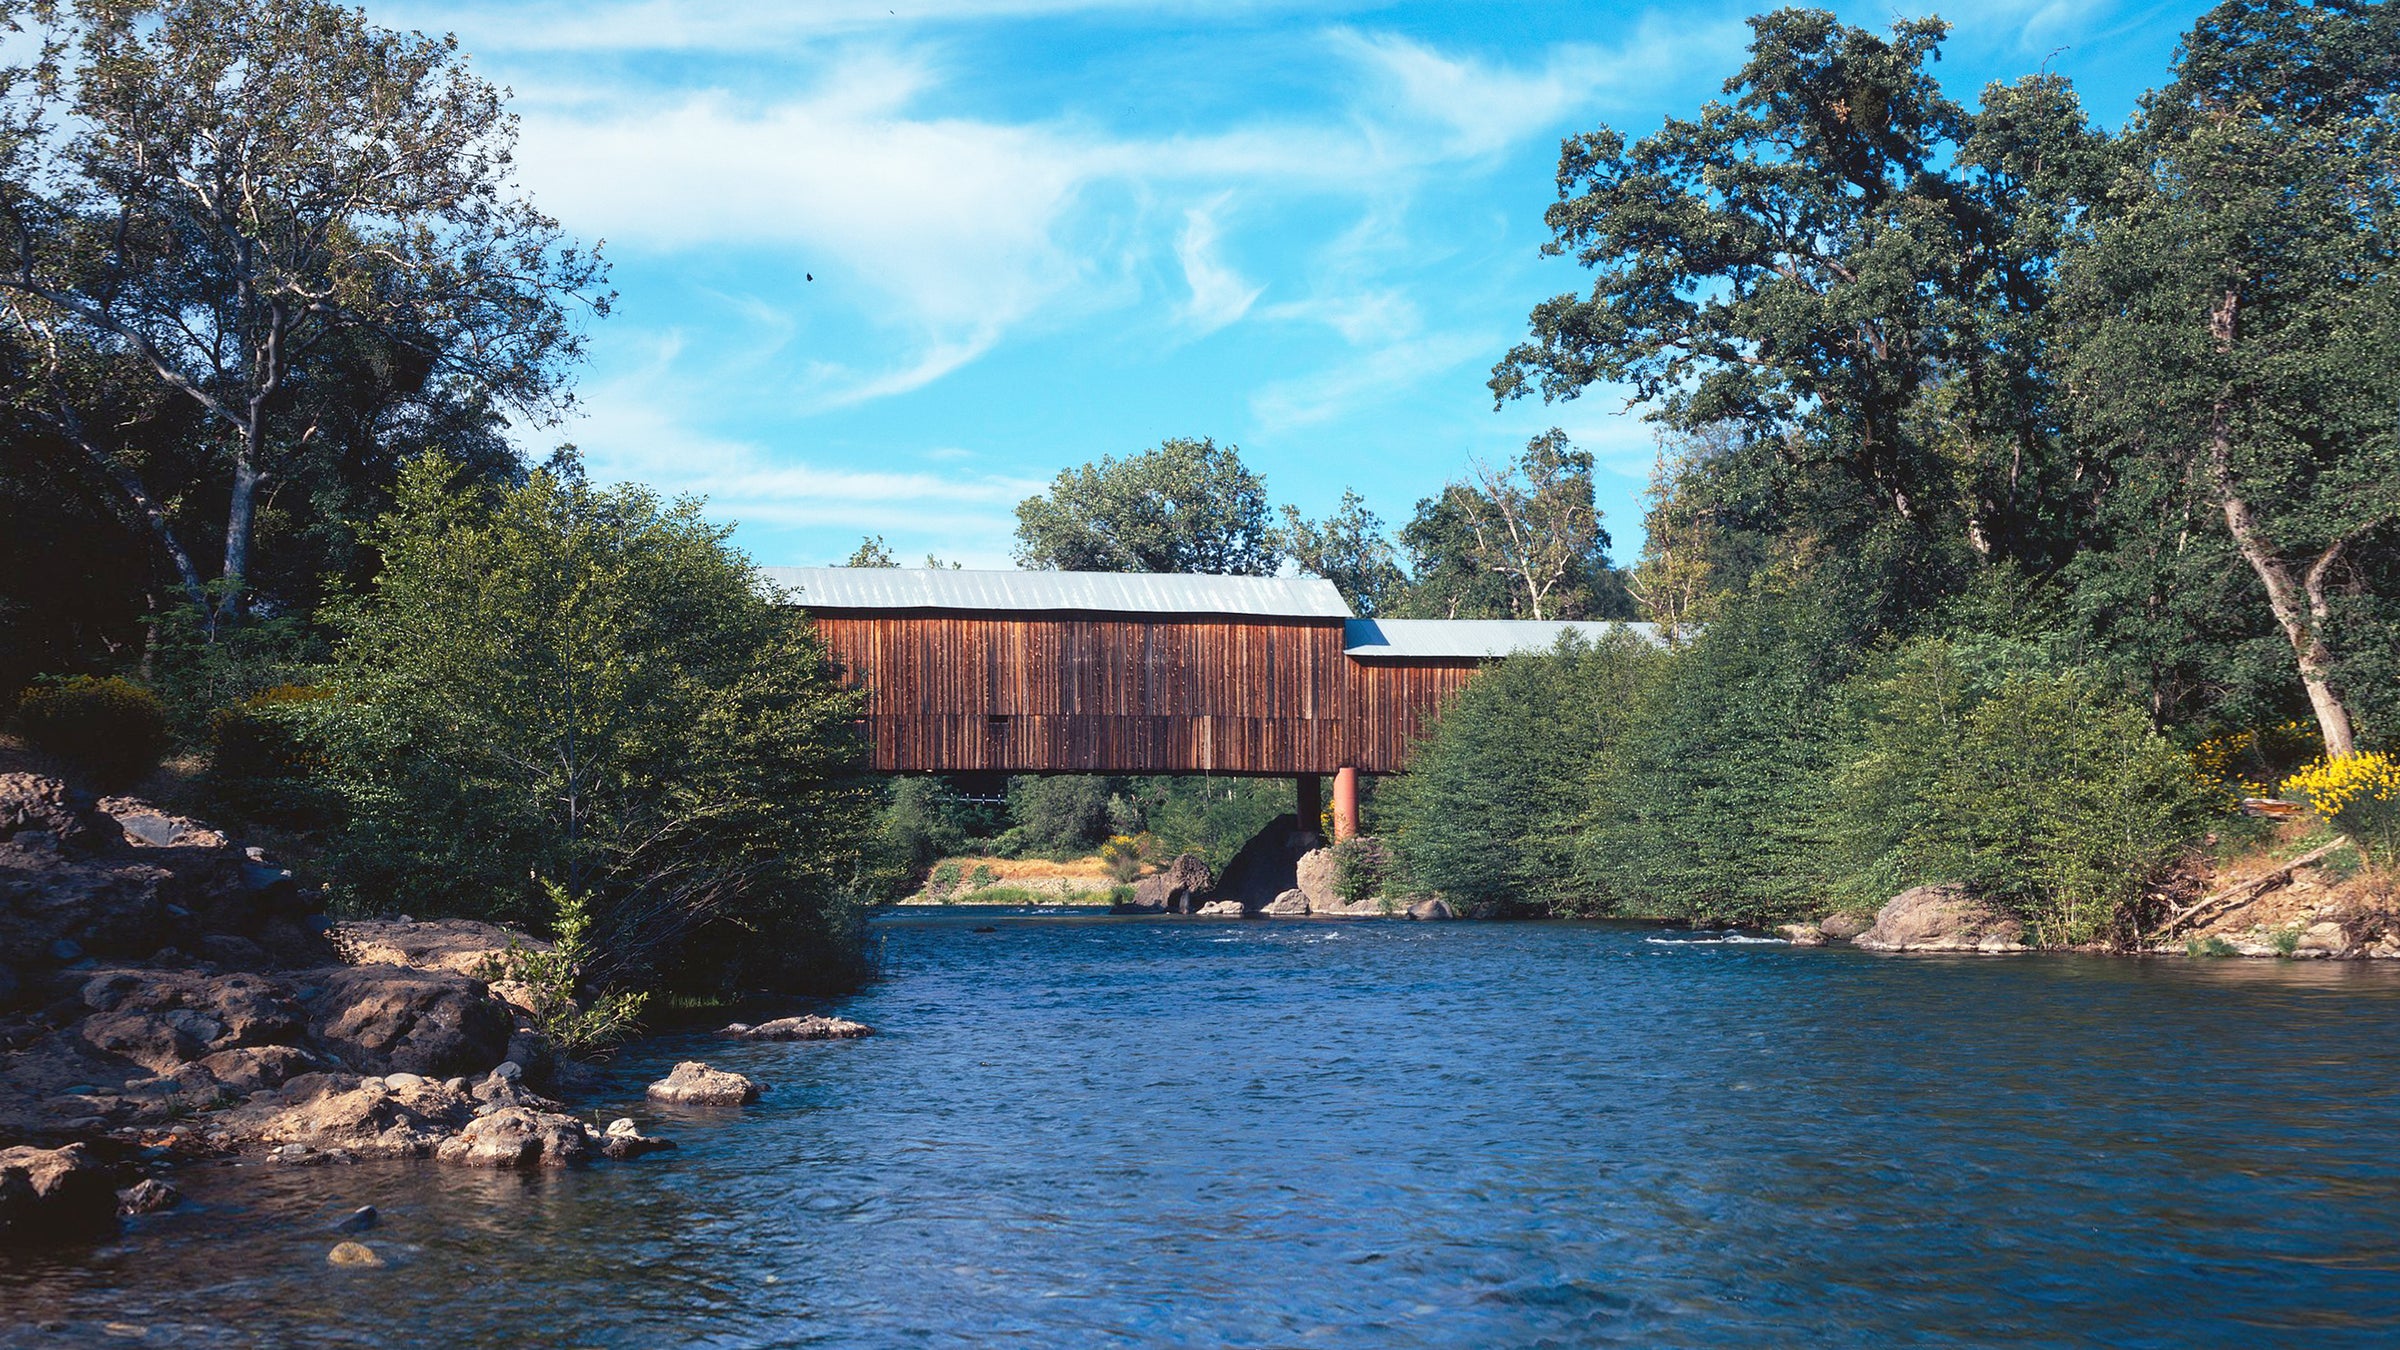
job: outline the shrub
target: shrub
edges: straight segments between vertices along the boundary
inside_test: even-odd
[[[21,695],[16,715],[25,738],[32,747],[71,763],[109,788],[131,786],[153,771],[168,747],[168,718],[162,701],[145,687],[118,677],[76,676],[39,682]]]
[[[299,827],[326,824],[331,804],[316,779],[329,767],[324,754],[306,738],[307,715],[313,706],[335,696],[322,686],[279,685],[240,700],[211,714],[206,727],[209,748],[208,791],[214,805],[250,818]]]
[[[1476,677],[1446,706],[1431,732],[1414,750],[1410,773],[1390,783],[1387,832],[1409,878],[1457,901],[1573,910],[1584,903],[1573,882],[1576,820],[1587,808],[1594,769],[1614,748],[1629,708],[1663,659],[1635,637],[1615,634],[1596,647],[1569,639],[1552,652],[1512,656]]]
[[[1347,902],[1353,904],[1382,895],[1394,871],[1396,859],[1383,841],[1372,836],[1355,835],[1334,844],[1335,890]]]
[[[1583,886],[1577,905],[1704,921],[1759,922],[1800,916],[1831,883],[1823,823],[1826,779],[1840,761],[1833,692],[1858,663],[1861,605],[1834,589],[1781,580],[1724,601],[1700,636],[1654,666],[1654,675],[1601,698],[1592,715],[1609,719],[1605,749],[1593,769],[1574,863]]]
[[[2042,944],[2086,942],[2100,936],[2205,827],[2209,807],[2187,759],[2151,729],[2145,716],[2081,671],[2011,674],[1988,690],[1970,681],[1945,641],[1923,639],[1900,648],[1853,684],[1852,759],[1834,778],[1827,815],[1847,874],[1839,888],[1869,904],[1922,882],[1962,882],[2019,915]]]
[[[554,911],[552,949],[543,952],[514,941],[478,975],[487,980],[512,981],[525,987],[532,1003],[530,1011],[536,1027],[572,1056],[588,1057],[615,1046],[634,1030],[648,995],[639,993],[600,992],[579,999],[581,977],[591,954],[587,940],[593,923],[588,904],[546,880],[541,885]]]
[[[988,865],[978,864],[968,876],[967,885],[968,890],[982,890],[993,886],[998,880],[997,874]]]
[[[2307,766],[2284,781],[2280,790],[2287,796],[2304,798],[2322,821],[2350,838],[2361,854],[2377,865],[2389,866],[2400,853],[2400,759],[2371,750],[2322,760]]]
[[[1154,851],[1155,843],[1147,834],[1128,835],[1120,834],[1110,838],[1100,848],[1099,855],[1113,878],[1120,883],[1131,882],[1138,876],[1141,868]]]
[[[429,456],[404,471],[394,509],[369,536],[384,562],[373,588],[332,612],[340,638],[328,682],[338,696],[306,705],[304,720],[345,809],[326,861],[345,904],[548,924],[556,914],[537,878],[552,878],[589,911],[592,936],[584,979],[604,986],[693,990],[826,987],[866,974],[864,914],[881,890],[876,783],[864,774],[860,696],[837,685],[807,616],[760,591],[755,571],[691,500],[667,504],[639,488],[600,489],[541,471],[515,488],[453,490],[454,466]]]
[[[1049,775],[1013,777],[1007,787],[1009,810],[1019,829],[1018,848],[1029,853],[1082,853],[1107,838],[1111,830],[1110,806],[1112,779],[1077,775]]]
[[[946,896],[959,885],[963,873],[960,864],[954,860],[945,860],[932,867],[925,889],[928,894],[938,897]]]

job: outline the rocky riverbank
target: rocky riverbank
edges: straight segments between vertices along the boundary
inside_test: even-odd
[[[631,1158],[673,1145],[621,1120],[597,1130],[561,1104],[576,1076],[533,1022],[530,992],[501,979],[510,947],[543,945],[509,929],[467,921],[330,923],[319,899],[263,853],[202,824],[128,797],[89,799],[54,777],[6,772],[0,787],[0,1239],[46,1238],[105,1228],[120,1216],[174,1205],[173,1168],[212,1159],[307,1165],[408,1156],[481,1167],[542,1167]],[[818,1018],[740,1028],[738,1034],[801,1040],[865,1034],[860,1025]]]

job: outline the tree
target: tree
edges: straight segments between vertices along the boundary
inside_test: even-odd
[[[45,418],[129,504],[175,567],[182,588],[212,626],[241,617],[253,569],[260,496],[325,429],[318,390],[340,384],[339,367],[364,346],[415,368],[413,383],[452,384],[539,420],[567,401],[563,370],[580,351],[570,307],[605,313],[604,268],[509,187],[514,124],[497,89],[468,73],[452,39],[391,32],[324,0],[75,0],[67,5],[10,3],[6,17],[37,30],[37,54],[0,72],[0,216],[8,231],[0,313],[20,350],[19,401]],[[159,395],[190,403],[219,439],[216,457],[227,486],[219,575],[208,583],[155,488],[146,485],[110,432],[146,418]]]
[[[1369,618],[1383,611],[1406,581],[1382,521],[1356,492],[1346,488],[1337,511],[1321,522],[1309,522],[1292,505],[1283,507],[1285,548],[1302,571],[1334,582],[1356,613]]]
[[[2343,683],[2345,617],[2344,591],[2359,592],[2372,567],[2358,556],[2400,520],[2400,267],[2400,172],[2392,90],[2400,78],[2400,12],[2353,1],[2236,0],[2206,14],[2184,42],[2173,83],[2145,100],[2108,213],[2067,269],[2076,319],[2068,361],[2080,432],[2112,455],[2112,475],[2161,485],[2151,502],[2205,501],[2262,589],[2266,608],[2287,643],[2329,756],[2351,753],[2358,740]]]
[[[1687,429],[1730,420],[1783,440],[1796,466],[1834,469],[1882,509],[1913,519],[1939,491],[1904,421],[1930,377],[1941,347],[1936,301],[1959,266],[1953,195],[1933,167],[1943,148],[1962,139],[1968,119],[1925,72],[1947,27],[1935,19],[1898,22],[1888,41],[1817,11],[1785,10],[1754,18],[1749,62],[1724,86],[1735,102],[1710,104],[1697,120],[1675,119],[1636,145],[1607,128],[1565,142],[1545,254],[1570,253],[1599,274],[1589,298],[1562,294],[1532,311],[1533,341],[1514,348],[1495,369],[1490,386],[1503,402],[1538,388],[1548,400],[1574,397],[1596,382],[1622,382],[1666,424]]]
[[[839,566],[855,568],[895,568],[899,565],[881,535],[863,537],[859,545]],[[934,565],[929,555],[927,566]]]
[[[1631,602],[1605,553],[1611,543],[1594,502],[1591,455],[1574,449],[1556,428],[1532,439],[1521,457],[1498,469],[1476,462],[1471,483],[1449,483],[1439,497],[1423,500],[1400,538],[1411,554],[1413,579],[1401,607],[1409,614],[1429,617],[1562,619],[1631,617]]]
[[[852,731],[860,699],[837,685],[804,614],[758,591],[752,568],[690,499],[666,505],[638,487],[605,490],[539,470],[522,487],[453,489],[454,466],[428,457],[403,476],[396,509],[371,535],[386,564],[373,587],[339,610],[331,698],[302,705],[347,818],[328,858],[339,888],[355,905],[539,922],[550,918],[549,883],[593,916],[598,982],[637,984],[656,978],[703,989],[798,983],[856,972],[860,895],[878,804]]]
[[[1661,656],[1639,638],[1619,632],[1592,646],[1567,637],[1554,651],[1509,657],[1471,682],[1447,705],[1428,739],[1417,749],[1410,773],[1393,781],[1388,808],[1393,841],[1411,879],[1458,901],[1558,911],[1589,907],[1573,885],[1575,827],[1596,765],[1617,749],[1627,717],[1659,670]]]
[[[1217,447],[1211,439],[1173,439],[1122,460],[1108,457],[1058,475],[1047,494],[1026,499],[1017,506],[1017,562],[1028,568],[1096,571],[1272,575],[1280,563],[1278,539],[1270,517],[1264,481],[1242,464],[1237,446]]]

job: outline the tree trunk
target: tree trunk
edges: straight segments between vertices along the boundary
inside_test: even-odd
[[[222,578],[223,588],[216,611],[219,620],[228,623],[239,622],[244,608],[248,560],[250,556],[257,491],[262,478],[257,466],[255,433],[245,433],[238,448],[227,520]]]
[[[2221,395],[2212,407],[2210,473],[2231,534],[2266,590],[2271,610],[2295,651],[2298,668],[2320,729],[2328,758],[2353,754],[2355,742],[2349,713],[2330,681],[2333,654],[2323,634],[2329,616],[2324,591],[2327,575],[2342,553],[2346,540],[2336,539],[2319,556],[2302,583],[2265,537],[2250,506],[2238,489],[2231,466],[2232,414],[2231,395]],[[2238,285],[2229,287],[2209,313],[2209,332],[2219,355],[2230,356],[2237,342],[2242,293]]]
[[[87,437],[81,418],[62,402],[59,406],[59,424],[102,475],[115,485],[143,520],[176,571],[177,577],[204,624],[210,619],[210,605],[194,561],[175,534],[163,508],[136,473]]]

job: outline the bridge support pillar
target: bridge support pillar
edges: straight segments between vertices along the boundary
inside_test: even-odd
[[[1335,775],[1333,814],[1334,835],[1336,842],[1356,836],[1359,826],[1358,789],[1358,774],[1355,768],[1343,767]]]
[[[1313,832],[1321,832],[1323,813],[1322,787],[1320,778],[1312,773],[1296,777],[1296,817],[1300,829]]]

